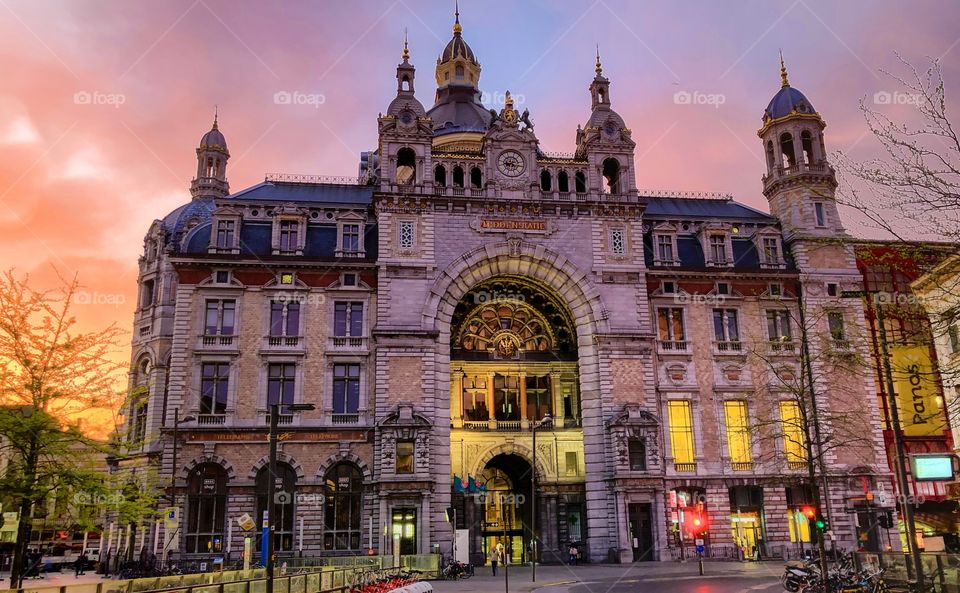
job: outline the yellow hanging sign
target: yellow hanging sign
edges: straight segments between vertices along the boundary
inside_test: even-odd
[[[900,421],[905,436],[933,436],[942,434],[946,427],[940,407],[935,372],[927,346],[899,346],[891,348],[892,371],[899,409]]]

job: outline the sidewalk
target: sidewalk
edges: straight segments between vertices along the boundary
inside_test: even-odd
[[[697,561],[683,563],[675,562],[640,562],[629,564],[593,564],[573,566],[561,565],[537,565],[537,582],[531,582],[531,567],[527,565],[510,565],[509,570],[509,593],[529,593],[537,589],[541,593],[562,593],[568,590],[571,586],[593,582],[623,580],[699,577]],[[431,580],[436,593],[496,593],[504,589],[504,573],[502,567],[498,567],[498,574],[494,577],[489,566],[475,567],[475,574],[472,578],[455,581]],[[704,562],[705,577],[728,576],[740,576],[745,578],[778,579],[783,569],[783,561],[745,562]]]

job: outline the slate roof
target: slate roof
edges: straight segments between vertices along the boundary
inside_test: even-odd
[[[265,181],[231,195],[225,199],[230,200],[284,202],[302,202],[359,205],[367,205],[372,204],[373,186],[350,184],[309,183],[290,183],[270,181]]]
[[[767,221],[774,224],[777,220],[770,215],[730,199],[709,199],[666,197],[647,197],[647,206],[644,216],[666,218],[712,218],[735,219],[747,219],[753,222]]]
[[[778,119],[794,112],[808,114],[812,114],[816,112],[812,105],[802,92],[790,86],[783,86],[771,100],[765,111],[764,118]]]

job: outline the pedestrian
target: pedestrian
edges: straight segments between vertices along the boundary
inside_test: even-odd
[[[577,549],[572,543],[568,550],[568,561],[571,566],[576,565],[577,561]]]
[[[75,562],[75,578],[85,574],[85,566],[88,558],[85,552],[82,552]]]
[[[497,544],[496,548],[498,553],[499,560],[503,566],[507,566],[509,562],[509,557],[506,552],[506,548],[502,542]]]
[[[499,552],[498,547],[492,547],[490,551],[489,558],[492,568],[492,575],[495,576],[497,575],[497,567],[500,556]]]

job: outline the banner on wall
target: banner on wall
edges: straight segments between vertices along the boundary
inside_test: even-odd
[[[895,346],[890,349],[893,380],[899,408],[900,422],[905,436],[933,436],[942,434],[946,427],[940,405],[935,372],[928,348],[924,346]]]

